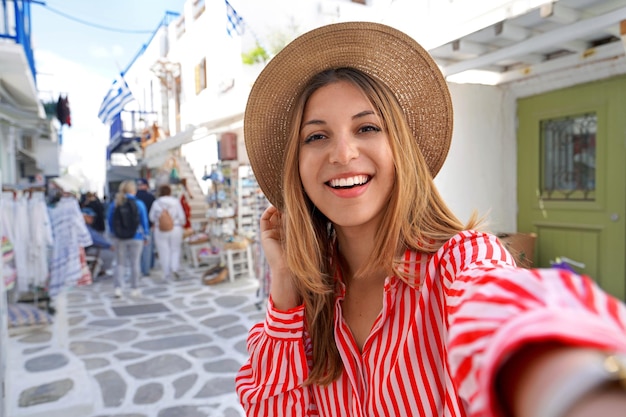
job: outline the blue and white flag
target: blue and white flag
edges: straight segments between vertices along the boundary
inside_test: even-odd
[[[227,33],[232,37],[239,35],[243,35],[244,31],[245,24],[242,17],[238,15],[236,11],[227,0],[225,0],[226,5],[227,19]]]
[[[122,111],[125,105],[134,99],[131,91],[124,79],[123,74],[120,74],[119,78],[114,81],[103,101],[99,110],[98,117],[103,123],[108,124]]]

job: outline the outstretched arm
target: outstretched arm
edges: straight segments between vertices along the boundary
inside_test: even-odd
[[[544,360],[556,364],[556,358],[565,358],[571,353],[583,362],[588,352],[626,352],[626,306],[604,292],[590,279],[564,270],[554,269],[525,269],[512,267],[508,259],[509,255],[493,235],[471,232],[460,234],[445,245],[437,254],[442,275],[446,281],[446,306],[449,322],[449,360],[453,377],[463,398],[469,402],[471,415],[503,415],[503,407],[515,407],[522,397],[524,404],[529,405],[528,395],[532,398],[530,406],[539,404],[539,398],[532,394],[523,394],[525,385],[507,385],[505,391],[498,390],[504,382],[514,378],[520,383],[521,373],[516,370],[547,369],[533,366]],[[544,374],[528,373],[528,381],[533,381],[530,386],[539,386],[537,381],[546,382]],[[530,346],[539,348],[529,355],[526,350]],[[568,372],[575,370],[574,362],[568,362],[571,368],[567,367]],[[557,380],[566,380],[566,374]],[[512,369],[517,369],[511,374],[507,373]],[[543,392],[553,388],[544,387]]]

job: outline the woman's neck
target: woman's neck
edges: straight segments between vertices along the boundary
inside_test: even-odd
[[[357,272],[362,270],[371,260],[375,248],[374,237],[374,233],[369,233],[366,228],[352,228],[348,230],[344,229],[336,229],[337,237],[337,245],[341,262],[340,261],[345,282],[350,281]],[[373,275],[385,275],[381,270],[380,274]]]

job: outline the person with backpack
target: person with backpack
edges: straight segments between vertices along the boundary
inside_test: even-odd
[[[149,215],[149,219],[154,225],[154,241],[162,271],[164,280],[169,281],[173,277],[178,278],[178,269],[179,271],[183,236],[183,229],[186,219],[184,211],[179,199],[171,195],[171,188],[168,184],[164,184],[159,187],[158,193],[158,197],[152,205]]]
[[[135,181],[129,180],[121,182],[113,204],[108,205],[107,220],[109,229],[115,240],[116,258],[117,263],[114,276],[115,298],[121,297],[125,268],[130,267],[130,274],[131,297],[139,297],[139,291],[137,287],[140,270],[140,260],[144,244],[147,244],[150,231],[147,211],[144,203],[136,197],[137,188]]]

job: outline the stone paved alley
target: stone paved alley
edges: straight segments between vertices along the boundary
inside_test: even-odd
[[[177,282],[163,282],[158,271],[140,281],[140,298],[130,298],[128,289],[122,299],[113,298],[113,279],[106,278],[86,287],[75,288],[68,291],[64,309],[60,298],[54,325],[13,336],[9,340],[7,385],[8,417],[75,417],[203,417],[216,416],[235,417],[244,415],[234,391],[234,376],[246,358],[246,337],[251,326],[263,318],[266,305],[259,303],[258,280],[243,278],[210,286],[201,284],[201,270],[186,270]]]

